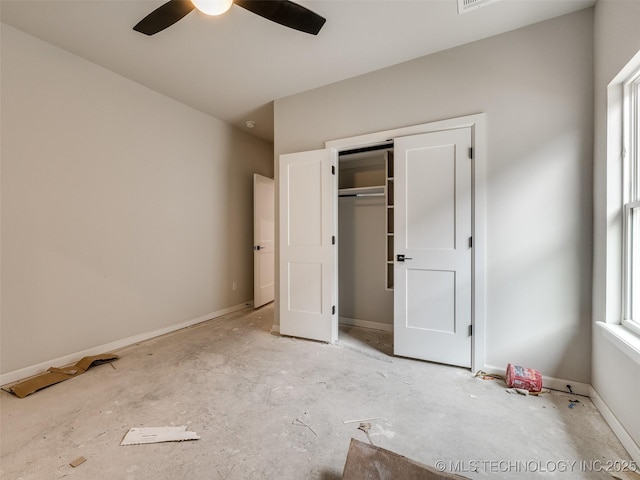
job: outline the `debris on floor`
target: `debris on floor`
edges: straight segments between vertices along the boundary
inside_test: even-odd
[[[524,389],[530,392],[540,392],[542,389],[542,375],[540,371],[533,369],[511,364],[509,363],[506,369],[506,383],[508,387],[513,388]]]
[[[46,372],[8,386],[2,389],[15,395],[21,399],[37,391],[77,376],[84,373],[91,367],[111,362],[119,358],[117,354],[107,353],[98,355],[85,357],[76,363],[72,365],[60,368],[54,367],[49,368]]]
[[[475,375],[476,378],[481,378],[484,380],[505,380],[505,377],[501,375],[495,374],[489,374],[485,372],[480,370]]]
[[[569,400],[568,408],[573,409],[576,405],[580,403],[580,401],[576,399],[574,400]]]
[[[343,480],[382,479],[442,480],[468,480],[467,477],[440,471],[435,468],[415,461],[394,452],[372,445],[367,444],[352,438],[349,448],[342,477]]]
[[[509,388],[506,389],[507,393],[519,393],[523,395],[530,395],[537,396],[545,393],[549,393],[549,390],[542,390],[542,384],[540,379],[540,390],[536,391],[529,388],[524,387],[520,385],[517,386],[513,384],[509,385],[509,380],[504,376],[497,374],[490,374],[481,370],[476,373],[474,377],[483,379],[484,380],[501,380],[505,382]],[[530,371],[537,372],[537,371],[530,369],[524,369]],[[517,367],[516,365],[515,369],[521,369],[524,367]],[[507,368],[507,374],[509,373],[509,369],[510,365]],[[541,374],[540,377],[541,380]]]
[[[343,422],[344,424],[355,423],[360,423],[375,420],[382,419],[382,417],[371,417],[369,418],[360,419],[352,420],[344,420]]]
[[[121,446],[130,445],[146,444],[168,442],[176,442],[201,439],[195,432],[186,431],[187,426],[172,426],[170,427],[145,427],[131,428],[127,433],[120,444]]]
[[[370,437],[369,432],[371,425],[370,423],[360,423],[357,429],[363,431],[366,435],[371,445],[374,445]]]
[[[86,458],[81,456],[70,462],[69,465],[74,468],[77,467],[83,463],[86,462]]]
[[[620,472],[617,472],[611,475],[613,479],[622,480],[640,480],[640,472],[636,470],[636,471],[629,470],[628,467]]]
[[[300,419],[303,417],[297,417],[293,422],[292,420],[292,425],[297,425],[306,427],[316,436],[317,436],[316,432],[307,424]]]
[[[550,390],[546,389],[547,390],[542,390],[538,392],[529,392],[529,395],[534,396],[540,396],[544,394],[547,394],[551,392]]]
[[[510,394],[519,394],[525,396],[536,396],[534,397],[540,396],[543,394],[550,393],[550,391],[548,390],[542,390],[538,392],[532,392],[525,389],[517,388],[506,388],[505,391]]]
[[[515,393],[522,395],[527,396],[531,393],[528,390],[520,388],[508,388],[507,387],[506,392],[512,394],[517,394]]]

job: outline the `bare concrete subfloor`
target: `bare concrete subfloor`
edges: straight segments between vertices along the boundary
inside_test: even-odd
[[[369,441],[356,420],[369,419],[371,442],[413,459],[473,478],[509,479],[514,478],[611,479],[610,473],[586,471],[613,461],[631,460],[589,399],[556,392],[538,398],[507,394],[501,381],[475,379],[468,370],[393,357],[391,334],[359,328],[341,328],[339,345],[330,345],[269,334],[273,321],[272,305],[256,310],[245,310],[123,349],[115,364],[95,367],[83,375],[20,399],[0,391],[1,447],[0,477],[7,480],[56,479],[126,480],[161,479],[218,480],[227,479],[340,479],[351,437]],[[129,446],[118,445],[130,427],[184,425],[201,436],[199,441]],[[88,461],[73,469],[68,463],[82,455]],[[569,400],[581,400],[571,409]]]

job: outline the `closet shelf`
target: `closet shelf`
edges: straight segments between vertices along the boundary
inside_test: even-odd
[[[385,186],[368,186],[366,187],[345,188],[339,189],[338,193],[339,197],[352,196],[383,196],[385,193]]]

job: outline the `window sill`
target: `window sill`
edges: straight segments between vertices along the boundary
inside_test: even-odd
[[[604,337],[612,343],[640,366],[640,337],[635,334],[623,326],[618,324],[610,324],[602,322],[596,322],[597,326],[603,331]]]

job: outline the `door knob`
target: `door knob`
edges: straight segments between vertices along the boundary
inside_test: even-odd
[[[406,260],[412,260],[412,258],[410,257],[404,257],[406,256],[402,254],[398,254],[397,257],[397,261],[400,262],[404,262]]]

